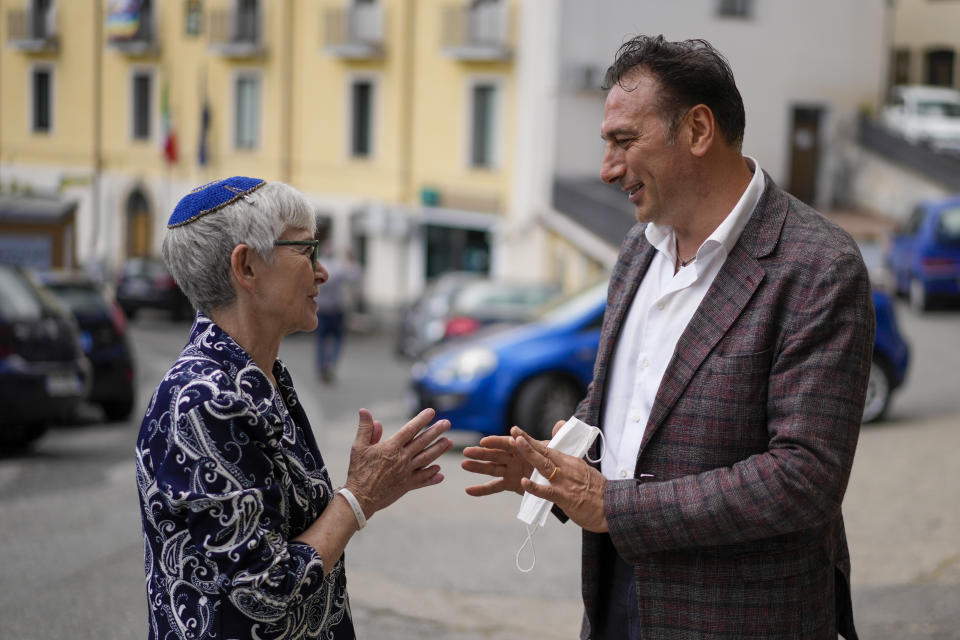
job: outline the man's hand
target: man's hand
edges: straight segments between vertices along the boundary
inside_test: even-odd
[[[516,426],[511,429],[510,444],[518,457],[537,470],[550,481],[550,485],[541,485],[532,481],[526,476],[520,480],[521,489],[539,497],[547,499],[561,508],[569,518],[586,530],[597,533],[608,531],[603,502],[606,480],[602,474],[582,459],[567,455],[547,447],[547,443],[535,439]]]
[[[480,440],[479,446],[472,446],[464,449],[463,454],[468,459],[461,463],[462,468],[471,472],[492,476],[496,479],[481,485],[466,487],[466,493],[472,496],[479,497],[489,495],[503,491],[513,491],[523,496],[524,491],[520,483],[523,478],[529,478],[533,471],[533,466],[515,452],[512,436],[487,436]],[[555,425],[552,431],[554,435],[565,422],[561,419]]]

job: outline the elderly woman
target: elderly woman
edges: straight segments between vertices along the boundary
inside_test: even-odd
[[[328,274],[317,261],[315,218],[308,202],[289,185],[236,176],[205,185],[185,196],[173,211],[162,249],[168,268],[198,312],[187,346],[159,385],[147,409],[137,442],[137,476],[145,541],[145,562],[150,639],[233,639],[354,638],[342,555],[349,540],[371,516],[411,490],[439,483],[443,478],[434,461],[452,445],[440,435],[450,427],[446,420],[430,424],[435,412],[425,409],[390,438],[381,441],[383,426],[362,409],[344,486],[334,489],[286,367],[276,358],[282,337],[295,331],[312,331],[317,324],[314,296]]]

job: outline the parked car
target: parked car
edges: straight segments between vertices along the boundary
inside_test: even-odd
[[[127,337],[127,323],[125,315],[116,300],[89,276],[80,273],[48,272],[40,275],[40,279],[75,316],[81,332],[81,345],[92,366],[93,377],[88,401],[101,406],[107,419],[111,421],[123,420],[129,417],[134,407],[135,397],[134,363],[131,349]]]
[[[132,319],[141,308],[153,308],[167,311],[173,319],[182,319],[192,317],[193,313],[192,307],[161,259],[156,257],[134,257],[126,261],[118,277],[116,288],[116,298],[127,317]]]
[[[886,259],[887,265],[891,272],[895,291],[900,295],[908,296],[911,306],[918,310],[926,310],[938,299],[960,301],[960,195],[949,198],[923,202],[918,205],[906,222],[893,236]]]
[[[917,85],[904,85],[893,88],[891,102],[883,109],[881,119],[886,128],[912,142],[931,147],[934,151],[960,152],[960,92],[949,88]]]
[[[456,429],[479,432],[485,435],[505,433],[510,424],[521,424],[538,438],[549,439],[553,424],[559,419],[569,417],[584,395],[592,375],[605,305],[606,283],[600,283],[545,309],[535,321],[503,330],[485,334],[443,350],[412,367],[413,409],[435,407],[439,418],[448,418]]]
[[[543,282],[502,280],[461,273],[454,273],[441,277],[411,309],[402,323],[402,337],[397,341],[400,354],[417,358],[438,344],[472,334],[482,327],[499,322],[516,322],[530,319],[536,310],[561,293],[558,285]]]
[[[570,416],[584,395],[592,376],[606,300],[606,283],[601,283],[560,301],[529,323],[480,336],[440,351],[413,366],[411,376],[411,411],[434,406],[438,418],[450,419],[455,429],[478,432],[484,435],[504,434],[512,424],[519,424],[538,438],[549,439],[554,422]],[[877,313],[877,333],[863,421],[879,420],[888,408],[892,393],[904,381],[910,352],[899,332],[890,297],[880,291],[874,291],[874,300]]]
[[[52,422],[70,417],[86,396],[90,382],[90,364],[83,354],[77,324],[71,313],[25,271],[17,267],[0,264],[0,447],[21,447],[40,437]]]
[[[430,341],[435,341],[442,336],[442,332],[434,322],[431,328],[434,335],[429,335],[427,324],[433,319],[444,316],[450,309],[453,296],[467,283],[483,277],[482,274],[474,272],[449,272],[430,280],[421,295],[402,312],[396,342],[396,351],[399,356],[417,357],[422,349],[422,345]]]
[[[873,357],[864,408],[863,422],[868,423],[878,421],[883,418],[887,411],[894,391],[902,385],[906,377],[909,363],[909,347],[899,330],[893,300],[890,295],[874,287],[873,298],[876,320],[876,328]]]

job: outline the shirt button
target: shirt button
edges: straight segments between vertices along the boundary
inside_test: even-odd
[[[662,302],[658,302],[656,306],[656,307],[658,310],[662,310],[665,308],[665,304]]]
[[[623,468],[620,472],[620,477],[622,478],[626,478],[628,474],[626,470],[624,469]]]
[[[643,367],[645,368],[649,367],[650,363],[648,359],[646,358],[644,358],[642,362]]]
[[[631,418],[633,422],[640,422],[641,420],[641,416],[637,415],[635,415]]]

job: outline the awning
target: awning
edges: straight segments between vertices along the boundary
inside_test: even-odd
[[[78,204],[76,200],[65,200],[55,196],[17,195],[0,195],[0,223],[22,223],[55,225],[63,222],[76,211]]]

